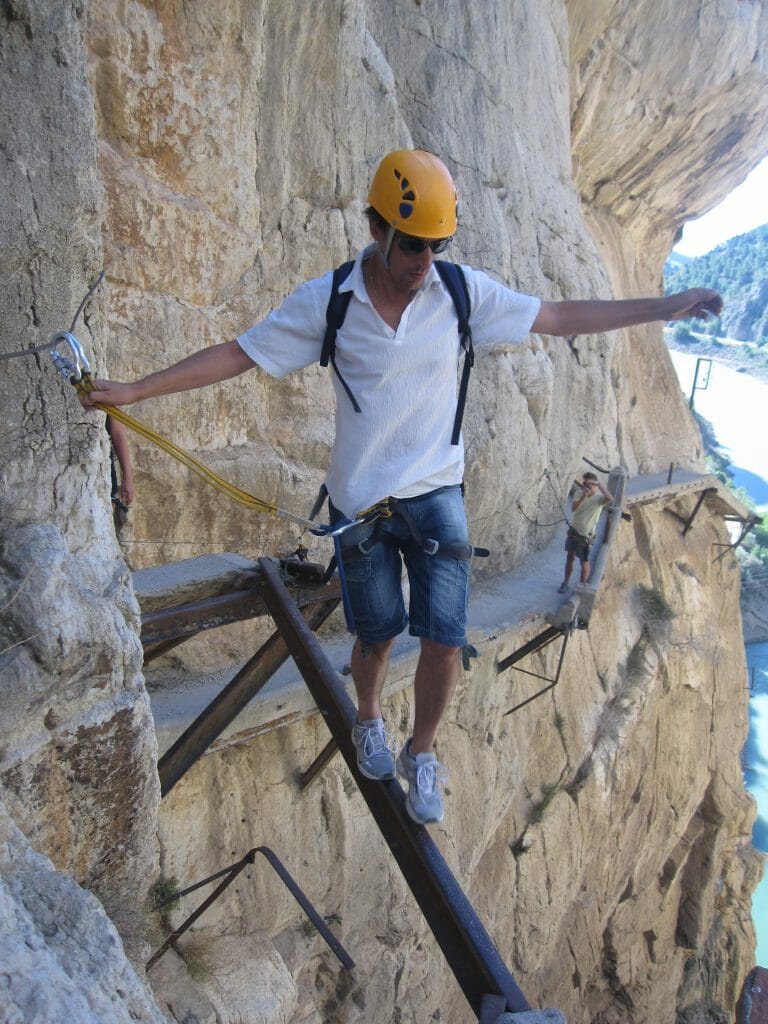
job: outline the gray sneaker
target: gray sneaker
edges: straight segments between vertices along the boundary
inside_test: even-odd
[[[412,820],[423,825],[440,822],[443,817],[443,806],[442,795],[437,786],[447,781],[447,773],[443,765],[438,762],[434,754],[426,753],[411,755],[410,748],[411,738],[409,738],[400,753],[397,763],[398,773],[410,783],[406,801],[406,809]]]
[[[380,781],[393,779],[396,773],[395,758],[396,746],[385,728],[382,718],[355,723],[351,736],[356,749],[358,770],[368,779]]]

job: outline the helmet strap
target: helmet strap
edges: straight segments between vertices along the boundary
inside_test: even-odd
[[[386,238],[383,246],[379,244],[379,250],[385,267],[389,271],[389,256],[393,242],[396,230],[393,226],[389,226]]]

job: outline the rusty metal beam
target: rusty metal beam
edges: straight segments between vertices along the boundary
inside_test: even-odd
[[[141,638],[144,645],[173,640],[186,639],[200,632],[234,622],[265,615],[266,609],[258,591],[234,589],[220,595],[143,614],[141,620]]]
[[[505,717],[521,709],[551,690],[558,684],[561,673],[569,633],[564,633],[556,671],[553,678],[546,677],[541,674],[522,669],[515,665],[511,666],[519,671],[548,683],[548,685],[522,701],[504,713]]]
[[[717,561],[723,558],[729,550],[734,550],[740,546],[749,533],[754,527],[762,522],[761,516],[753,516],[745,518],[738,516],[729,516],[727,515],[723,517],[727,521],[738,522],[742,525],[739,536],[735,541],[730,544],[715,544],[714,547],[723,547],[725,550],[721,552],[714,561]]]
[[[300,775],[299,782],[300,789],[304,789],[314,781],[335,756],[338,751],[336,740],[332,737],[320,753],[305,771]]]
[[[253,572],[247,586],[234,584],[217,595],[148,612],[142,615],[141,637],[145,652],[145,662],[185,640],[204,631],[235,622],[266,615],[267,611],[258,588],[259,573]],[[340,596],[338,580],[330,585],[323,584],[324,567],[315,563],[281,562],[281,569],[287,576],[299,606]]]
[[[174,894],[168,899],[157,905],[157,909],[174,902],[182,897],[223,876],[227,876],[207,899],[176,929],[167,938],[164,942],[145,964],[145,970],[149,971],[163,955],[219,897],[248,865],[254,864],[256,854],[261,853],[270,864],[307,915],[314,926],[337,957],[345,969],[352,970],[356,965],[343,946],[330,930],[309,900],[280,860],[269,847],[259,846],[248,851],[241,860]]]
[[[397,781],[375,782],[366,779],[358,773],[351,734],[356,712],[353,704],[314,635],[308,628],[273,565],[262,558],[264,599],[279,629],[285,636],[295,662],[305,681],[403,875],[424,915],[476,1017],[480,1018],[484,1000],[489,996],[502,996],[508,1010],[514,1012],[530,1009],[529,1005],[426,829],[413,823],[407,815],[403,790]]]
[[[279,631],[272,635],[238,673],[173,744],[159,760],[158,765],[162,796],[166,795],[269,680],[291,653]],[[339,604],[340,597],[328,598],[324,602],[308,606],[303,610],[306,616],[305,629],[315,630],[328,618]]]
[[[497,674],[516,664],[516,662],[529,655],[538,651],[563,635],[564,629],[558,626],[551,626],[503,659],[497,665]]]
[[[685,525],[680,535],[685,536],[692,526],[695,518],[707,496],[713,493],[717,493],[717,488],[705,488],[700,494],[693,510],[688,517],[682,516],[674,510],[669,508],[664,509]]]

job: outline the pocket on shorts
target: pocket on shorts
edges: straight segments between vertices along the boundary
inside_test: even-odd
[[[344,572],[348,582],[365,583],[371,579],[373,575],[373,559],[371,553],[363,553],[356,546],[343,553]]]

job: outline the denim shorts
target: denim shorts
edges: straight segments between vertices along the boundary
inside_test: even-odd
[[[357,635],[364,644],[382,642],[394,638],[408,626],[410,634],[450,646],[465,646],[470,573],[470,561],[440,553],[440,545],[468,545],[468,530],[461,486],[442,487],[419,497],[393,500],[391,518],[377,520],[374,524],[354,528],[344,535],[344,569]],[[401,582],[403,562],[407,570],[410,587],[410,606],[406,614]],[[330,508],[331,523],[338,522],[343,516],[331,503]],[[425,541],[437,541],[437,551],[430,555],[424,549]],[[408,519],[421,535],[421,544],[413,535]],[[398,513],[398,507],[403,508],[404,516]]]

